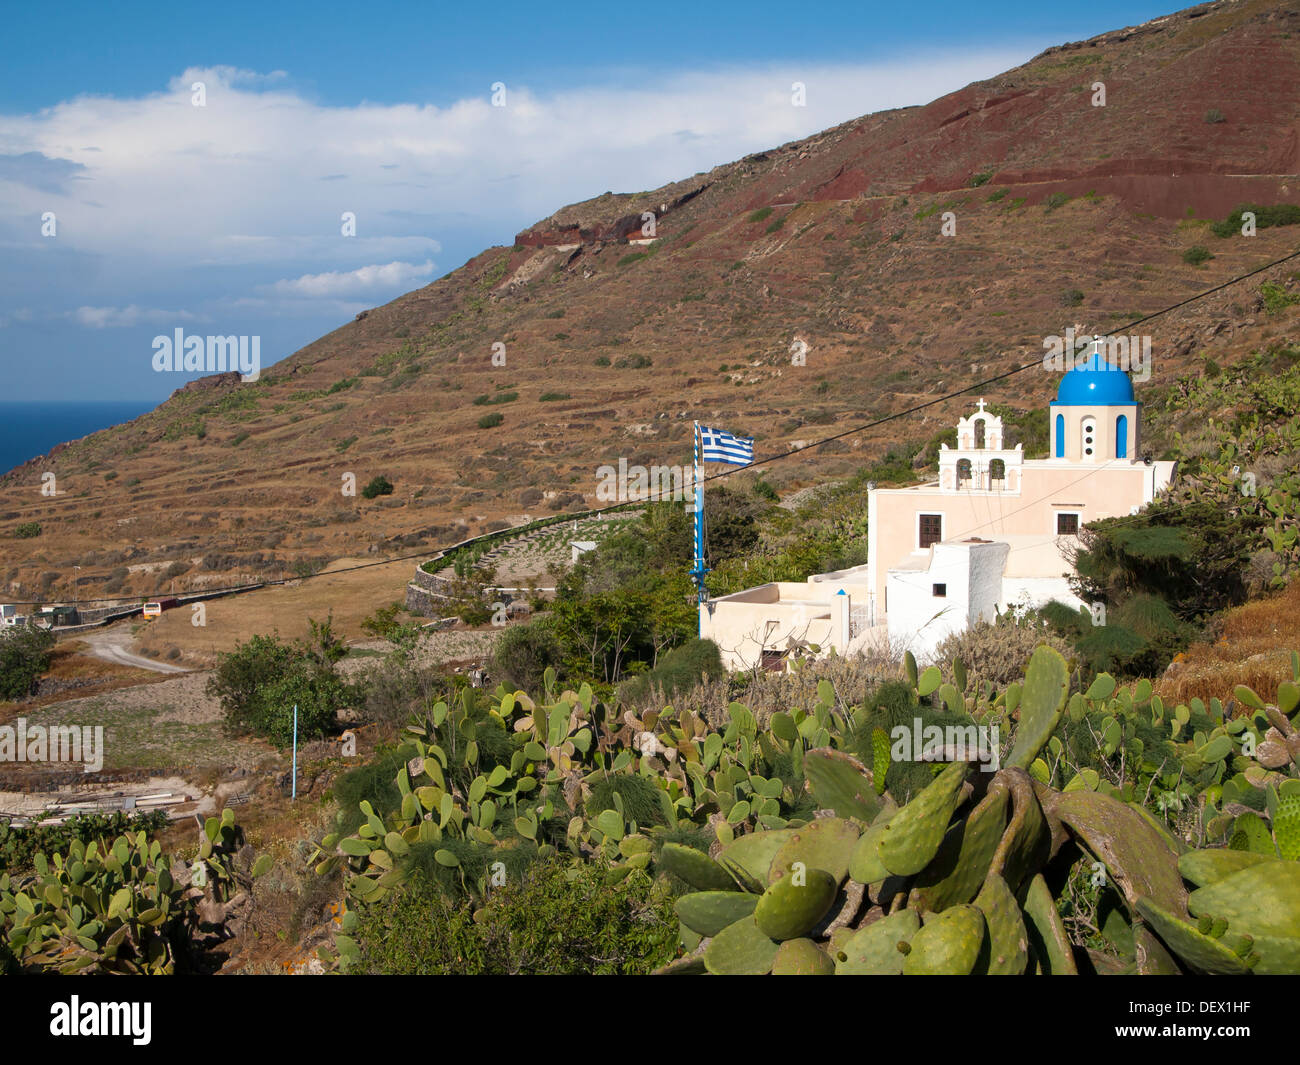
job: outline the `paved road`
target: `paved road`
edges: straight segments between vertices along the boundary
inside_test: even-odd
[[[87,634],[82,637],[90,654],[118,664],[169,674],[185,673],[190,671],[182,667],[160,662],[140,656],[129,650],[131,635],[128,629],[110,628]]]

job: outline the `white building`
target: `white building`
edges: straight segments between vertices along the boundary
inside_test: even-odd
[[[775,663],[801,639],[849,654],[869,640],[888,640],[893,651],[910,650],[923,661],[945,637],[1014,606],[1035,607],[1054,600],[1081,606],[1069,587],[1069,554],[1083,525],[1099,519],[1134,514],[1171,483],[1175,463],[1140,458],[1140,407],[1127,374],[1094,355],[1062,377],[1055,400],[1049,406],[1050,458],[1025,460],[1022,447],[1005,448],[1002,421],[979,402],[975,411],[958,421],[956,448],[942,447],[937,480],[901,489],[872,489],[868,495],[868,563],[849,572],[814,575],[803,583],[765,585],[701,604],[701,635],[718,643],[725,664],[734,669]],[[845,603],[833,603],[842,590]]]

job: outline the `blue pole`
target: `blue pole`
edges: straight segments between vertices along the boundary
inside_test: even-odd
[[[701,443],[700,423],[694,422],[694,562],[692,570],[692,576],[697,586],[698,603],[704,603],[707,599],[707,592],[704,581],[706,571],[704,553],[704,500],[702,478]],[[699,634],[702,635],[702,618],[699,622]]]
[[[298,708],[295,703],[293,710],[293,745],[292,768],[292,800],[296,801],[296,777],[297,755],[298,719]]]

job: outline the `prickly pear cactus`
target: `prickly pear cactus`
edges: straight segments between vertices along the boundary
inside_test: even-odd
[[[1030,772],[1069,703],[1069,679],[1061,656],[1041,648],[1015,701],[1021,720],[1010,765],[990,774],[966,762],[949,763],[922,791],[900,807],[887,791],[876,800],[874,773],[840,752],[813,750],[805,756],[811,792],[824,807],[811,822],[741,836],[710,859],[701,853],[683,861],[679,871],[700,889],[677,903],[690,953],[663,971],[855,975],[1147,973],[1300,973],[1300,862],[1294,860],[1300,826],[1300,793],[1268,791],[1259,814],[1238,815],[1242,847],[1188,850],[1150,812],[1081,778],[1063,790],[1054,789]],[[1097,920],[1111,949],[1104,954],[1071,941],[1062,918],[1064,870],[1083,869],[1102,898]],[[1220,736],[1189,736],[1189,750],[1204,763],[1225,758],[1224,748],[1240,742],[1225,727]],[[1113,699],[1113,680],[1091,686],[1090,698]],[[915,682],[938,693],[942,684],[909,666]],[[1158,700],[1148,691],[1136,691],[1146,711]]]

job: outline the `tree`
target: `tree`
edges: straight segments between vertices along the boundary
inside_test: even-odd
[[[362,490],[362,496],[367,499],[373,499],[380,495],[389,495],[393,493],[394,487],[384,475],[376,475]]]
[[[493,679],[502,681],[518,690],[533,692],[541,690],[545,671],[548,667],[561,667],[564,652],[550,618],[539,618],[527,623],[508,627],[497,642],[493,651],[490,673]]]
[[[224,726],[230,735],[258,735],[284,748],[292,741],[294,704],[298,706],[298,737],[311,738],[328,734],[335,728],[337,711],[348,703],[352,691],[337,673],[337,662],[346,655],[346,649],[332,632],[332,618],[320,623],[309,619],[310,638],[286,644],[276,635],[255,635],[232,652],[220,654],[217,667],[207,685],[207,693],[221,700]]]
[[[25,627],[4,629],[0,636],[0,697],[10,700],[22,699],[34,693],[40,678],[50,667],[56,638],[50,630]]]
[[[1080,532],[1081,546],[1073,552],[1072,562],[1077,575],[1071,579],[1072,588],[1086,602],[1103,602],[1113,607],[1141,593],[1163,599],[1175,616],[1184,621],[1199,621],[1212,613],[1245,600],[1247,593],[1247,569],[1263,520],[1243,507],[1205,501],[1175,506],[1159,500],[1136,517],[1106,519],[1086,525]]]

